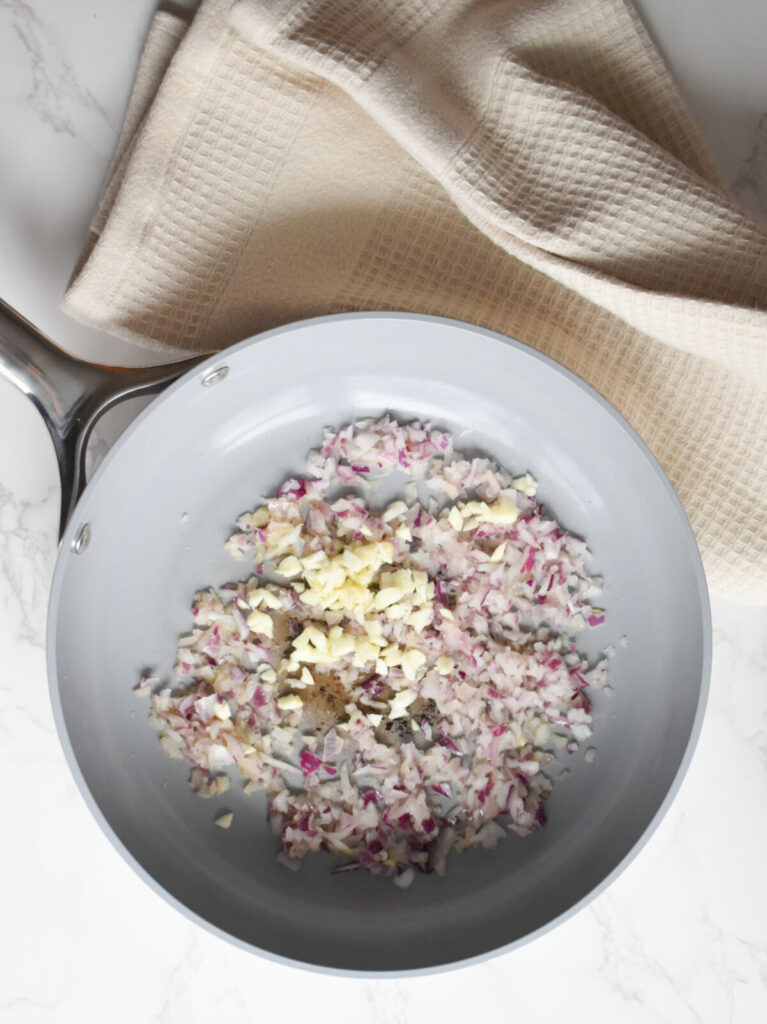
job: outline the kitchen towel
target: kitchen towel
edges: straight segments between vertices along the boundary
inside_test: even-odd
[[[739,209],[719,180],[672,80],[627,0],[205,0],[191,21],[160,11],[148,36],[123,130],[87,244],[64,299],[65,310],[82,321],[141,344],[172,350],[211,351],[272,326],[311,315],[359,309],[408,309],[471,321],[517,338],[559,361],[590,383],[617,407],[655,452],[686,506],[713,591],[744,601],[767,602],[767,228]]]

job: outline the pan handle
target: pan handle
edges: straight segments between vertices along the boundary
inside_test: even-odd
[[[126,368],[104,366],[83,361],[67,354],[47,338],[15,310],[0,299],[0,375],[16,385],[34,404],[41,416],[52,440],[58,464],[61,483],[59,540],[86,484],[85,457],[89,437],[96,422],[109,408],[127,398],[156,393],[200,362],[205,356],[153,367]]]

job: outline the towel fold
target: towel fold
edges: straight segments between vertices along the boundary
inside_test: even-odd
[[[673,83],[633,10],[622,0],[205,0],[190,23],[160,11],[150,31],[118,147],[81,261],[64,298],[64,309],[82,321],[148,346],[199,351],[217,349],[268,327],[307,316],[356,309],[401,309],[445,315],[487,326],[524,341],[578,373],[613,403],[652,447],[680,495],[696,532],[712,590],[742,601],[767,602],[767,228],[739,209],[720,182]]]

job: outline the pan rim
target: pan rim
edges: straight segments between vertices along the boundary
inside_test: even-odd
[[[468,967],[505,954],[536,939],[568,920],[599,896],[633,862],[655,832],[679,792],[697,747],[709,696],[712,658],[712,624],[709,594],[700,553],[691,526],[678,495],[654,454],[624,417],[592,386],[556,361],[514,338],[464,321],[427,314],[377,310],[332,314],[303,319],[261,332],[214,353],[179,378],[142,410],[112,446],[81,496],[61,540],[52,577],[46,624],[46,663],[49,691],[55,724],[68,766],[84,801],[115,850],[149,887],[189,920],[232,945],[276,963],[324,975],[371,979],[420,977]],[[236,937],[190,909],[155,879],[127,849],[98,805],[82,773],[66,725],[60,693],[56,659],[58,612],[67,565],[73,553],[71,549],[79,523],[77,514],[86,496],[93,491],[121,447],[160,404],[194,379],[201,379],[231,356],[271,339],[322,324],[383,319],[427,323],[460,329],[516,349],[547,366],[581,389],[607,413],[639,450],[666,493],[679,518],[695,580],[703,641],[700,684],[696,707],[684,753],[665,796],[633,846],[599,883],[564,911],[527,934],[492,949],[456,960],[407,969],[373,970],[337,967],[290,958]]]

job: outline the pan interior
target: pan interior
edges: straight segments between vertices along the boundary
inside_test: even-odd
[[[678,501],[654,460],[614,411],[575,378],[523,346],[477,329],[433,318],[376,314],[326,318],[291,326],[235,346],[209,365],[229,367],[216,386],[201,386],[204,366],[153,403],[105,460],[70,524],[55,575],[50,618],[51,684],[62,735],[87,797],[118,842],[152,880],[192,913],[246,945],[309,964],[345,970],[408,971],[459,961],[520,940],[564,914],[601,884],[638,843],[676,782],[698,725],[708,669],[708,604],[698,553]],[[447,879],[424,875],[406,892],[365,873],[331,875],[328,855],[310,856],[298,874],[289,873],[274,859],[279,847],[265,823],[263,799],[243,796],[236,776],[229,792],[217,801],[199,800],[187,786],[188,765],[165,757],[132,689],[145,666],[164,672],[172,665],[177,635],[189,628],[191,595],[201,586],[248,576],[250,565],[233,560],[223,548],[236,516],[297,470],[326,425],[386,411],[404,418],[426,418],[453,431],[459,448],[487,453],[514,472],[530,471],[539,481],[539,497],[565,527],[587,538],[593,553],[593,571],[604,574],[607,623],[583,640],[592,655],[611,642],[619,652],[611,663],[612,695],[594,693],[596,760],[568,757],[572,773],[553,788],[546,828],[523,840],[511,834],[497,849],[452,856]],[[70,552],[71,539],[88,522],[91,540],[81,555]],[[225,807],[236,812],[231,830],[214,827],[213,814]]]

